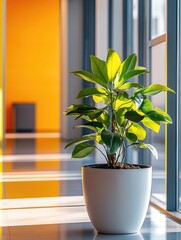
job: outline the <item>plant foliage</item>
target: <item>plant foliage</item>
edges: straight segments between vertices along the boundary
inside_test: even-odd
[[[86,104],[73,104],[66,110],[65,114],[85,119],[86,123],[74,127],[79,128],[87,128],[93,130],[94,133],[82,136],[81,138],[69,142],[65,147],[74,146],[72,157],[77,158],[83,158],[90,154],[93,150],[98,149],[105,157],[109,167],[116,167],[119,162],[123,165],[127,148],[134,145],[141,148],[148,148],[157,159],[158,155],[156,149],[150,144],[142,142],[146,139],[146,132],[144,127],[148,128],[157,133],[159,132],[161,123],[172,123],[172,119],[164,110],[157,108],[153,108],[150,97],[164,91],[175,92],[171,89],[161,84],[152,84],[146,87],[132,81],[135,76],[148,73],[147,69],[141,66],[136,66],[137,58],[136,54],[132,54],[122,62],[117,52],[109,48],[106,61],[100,59],[95,56],[90,56],[92,72],[82,71],[74,71],[73,74],[83,79],[83,80],[95,83],[96,88],[84,88],[78,93],[77,98],[83,98],[92,97],[95,103],[103,102],[103,107],[99,108]],[[105,153],[98,148],[98,144],[103,145]]]

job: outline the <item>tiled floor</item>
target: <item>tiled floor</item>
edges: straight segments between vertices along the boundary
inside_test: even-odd
[[[4,172],[2,178],[2,182],[4,190],[4,199],[0,199],[0,239],[7,240],[64,240],[68,239],[75,240],[82,239],[110,240],[114,239],[133,240],[181,240],[181,225],[177,224],[154,208],[150,206],[140,233],[132,235],[102,235],[97,233],[90,222],[86,212],[82,195],[81,184],[81,164],[92,162],[90,157],[83,161],[78,161],[74,159],[70,159],[70,154],[64,150],[64,142],[60,142],[58,138],[40,139],[8,139],[6,146],[6,151],[3,160],[3,165]]]

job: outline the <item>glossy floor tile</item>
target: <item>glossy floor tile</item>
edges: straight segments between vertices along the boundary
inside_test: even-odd
[[[144,223],[139,233],[130,235],[108,235],[98,234],[94,229],[88,218],[84,205],[77,205],[77,204],[82,204],[82,200],[81,197],[77,197],[77,202],[76,197],[72,198],[70,197],[68,206],[65,206],[64,197],[64,203],[62,207],[50,207],[22,209],[14,209],[6,210],[8,217],[6,221],[4,221],[4,239],[8,239],[9,235],[11,238],[9,239],[46,239],[57,240],[61,239],[65,240],[74,239],[112,239],[147,240],[169,240],[177,240],[181,239],[181,225],[177,224],[160,212],[152,207],[150,207]]]
[[[1,184],[4,190],[4,198],[0,200],[0,240],[45,240],[80,240],[88,239],[107,240],[117,239],[128,240],[181,240],[181,225],[176,223],[154,208],[150,206],[143,225],[139,233],[131,235],[105,235],[97,233],[90,222],[85,207],[82,195],[81,180],[81,165],[95,162],[94,156],[81,160],[71,159],[70,150],[63,149],[66,143],[55,136],[49,138],[45,137],[34,138],[23,135],[20,137],[7,137],[5,155],[0,159],[3,164],[3,173],[1,177]],[[157,172],[153,177],[158,178],[162,181],[162,173]]]

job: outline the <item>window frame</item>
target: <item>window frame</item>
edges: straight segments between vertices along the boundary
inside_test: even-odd
[[[166,145],[167,152],[167,200],[166,209],[169,211],[178,211],[177,204],[178,195],[177,192],[177,181],[178,173],[177,175],[178,163],[178,135],[177,137],[178,123],[177,98],[178,94],[177,85],[179,79],[178,76],[178,42],[177,35],[178,29],[177,25],[178,21],[178,4],[180,0],[175,1],[167,0],[167,82],[168,86],[174,90],[176,94],[172,94],[168,93],[167,98],[167,109],[173,120],[173,124],[167,126],[167,147]]]
[[[179,40],[181,39],[181,17],[179,13],[180,13],[181,9],[181,1],[178,1],[178,8],[177,6],[178,12],[178,19],[177,17],[178,25],[177,29],[178,33],[177,35],[178,49],[178,59],[177,57],[178,62],[177,67],[178,65],[177,83],[177,113],[179,113],[181,112],[181,96],[180,98],[181,90],[181,81],[178,80],[181,78],[181,44]],[[181,196],[181,189],[179,192],[179,171],[181,168],[181,161],[179,161],[179,157],[181,154],[181,148],[178,147],[177,150],[177,179],[176,183],[177,191],[177,209],[179,212],[179,208],[181,212],[181,203],[179,200],[179,193]],[[177,138],[177,145],[180,146],[181,146],[181,141],[179,132],[181,132],[181,125],[177,124],[177,133],[178,131]],[[180,123],[181,121],[181,116],[178,114],[177,119],[177,123]],[[181,182],[180,183],[181,185]]]

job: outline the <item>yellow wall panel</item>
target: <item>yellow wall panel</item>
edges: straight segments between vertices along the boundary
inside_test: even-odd
[[[7,122],[7,130],[12,130],[12,103],[16,102],[23,103],[30,103],[34,102],[36,105],[36,131],[59,131],[60,125],[60,104],[59,100],[60,96],[59,61],[59,0],[7,0],[7,15],[6,19],[7,23],[7,32],[6,69],[6,100]]]
[[[3,28],[4,24],[3,19],[3,0],[0,0],[0,199],[2,199],[3,195],[3,188],[2,177],[3,169],[2,154],[2,150],[3,132]],[[3,229],[0,229],[0,237],[2,233],[1,230]]]
[[[4,26],[3,19],[3,0],[0,0],[0,143],[2,142],[3,138],[3,24]]]

